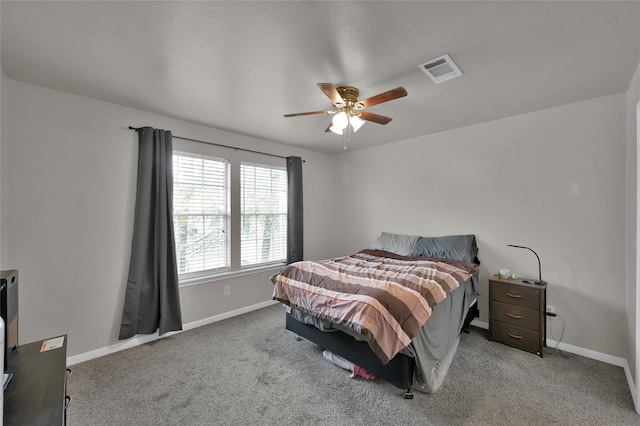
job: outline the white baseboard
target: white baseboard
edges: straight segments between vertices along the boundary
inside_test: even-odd
[[[174,332],[167,333],[160,337],[157,332],[150,335],[143,335],[132,338],[122,342],[81,354],[73,356],[67,358],[67,365],[69,366],[111,354],[169,336],[193,329],[240,315],[276,304],[281,303],[273,300],[263,302],[238,309],[186,324],[183,324],[183,330]]]
[[[561,343],[547,338],[547,347],[557,347],[561,350],[567,352],[582,356],[599,361],[618,366],[623,368],[634,403],[637,412],[640,413],[640,403],[637,399],[638,394],[629,367],[627,360],[623,358],[610,355],[560,342]],[[472,326],[488,330],[488,323],[476,319],[471,322]]]
[[[561,350],[567,352],[582,356],[610,364],[628,369],[627,361],[623,358],[587,349],[564,343],[555,341],[551,339],[547,339],[547,347],[557,347]]]
[[[624,369],[627,380],[631,393],[634,404],[635,411],[640,415],[640,402],[638,399],[638,393],[636,388],[627,362],[625,361]]]
[[[483,322],[479,320],[477,318],[471,321],[470,325],[487,330],[488,330],[489,327],[487,322]]]
[[[546,343],[547,347],[557,347],[561,350],[578,355],[621,367],[628,367],[626,359],[606,354],[591,350],[560,342],[561,343],[548,338]],[[476,319],[471,322],[472,326],[488,330],[488,323]]]

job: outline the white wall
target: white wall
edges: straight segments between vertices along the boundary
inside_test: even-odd
[[[638,352],[640,325],[640,314],[638,310],[638,298],[639,294],[637,273],[638,257],[637,245],[640,241],[637,236],[638,212],[637,206],[638,200],[637,194],[638,188],[638,145],[640,141],[638,137],[638,120],[640,113],[640,65],[639,65],[627,91],[627,121],[626,126],[627,134],[626,157],[626,216],[625,220],[626,232],[626,298],[627,326],[629,330],[627,337],[628,345],[626,357],[630,372],[630,377],[635,388],[634,400],[637,410],[640,414],[640,391],[639,387],[640,375],[638,369],[640,353]]]
[[[5,209],[2,219],[3,238],[7,253],[3,253],[2,269],[19,269],[19,340],[24,343],[65,333],[69,335],[68,355],[73,356],[116,344],[128,269],[136,185],[137,137],[127,126],[150,126],[172,130],[175,135],[220,143],[282,155],[299,155],[304,159],[303,174],[305,198],[305,258],[321,258],[331,256],[331,217],[326,212],[332,196],[332,158],[326,155],[230,133],[11,80],[5,78],[2,95],[4,101],[2,153],[3,163],[2,197]],[[185,324],[270,300],[272,288],[267,272],[183,288],[180,292],[183,318]],[[231,296],[223,297],[223,285],[231,285]]]
[[[483,295],[480,300],[481,320],[487,322],[487,276],[505,266],[521,276],[537,276],[537,260],[530,251],[506,247],[508,243],[531,246],[541,256],[543,278],[549,282],[548,301],[566,321],[566,330],[562,342],[617,357],[628,356],[628,333],[625,312],[625,93],[518,116],[340,155],[337,171],[341,184],[335,222],[342,239],[341,251],[346,254],[365,247],[383,231],[428,236],[475,233],[478,241]],[[559,340],[562,321],[558,317],[553,321],[553,340]]]
[[[3,263],[4,256],[6,252],[3,248],[4,247],[3,230],[2,222],[3,210],[2,194],[0,190],[0,269],[4,269],[3,267],[4,261]],[[4,120],[1,109],[2,109],[1,104],[1,87],[0,89],[0,188],[1,188],[4,178],[3,174],[4,170],[2,156],[2,123]],[[2,86],[2,82],[4,81],[4,72],[0,77],[0,86]]]
[[[2,65],[1,54],[0,57],[0,189],[3,178],[2,173],[2,154],[1,156],[2,148],[2,122],[4,121],[4,117],[2,113],[2,106],[3,102],[2,91],[2,87],[6,77]],[[2,195],[0,190],[0,265],[2,265],[3,254],[3,250],[2,225],[1,227],[2,219]],[[1,17],[1,8],[0,9],[0,19]]]
[[[2,78],[2,251],[0,267],[20,270],[20,339],[23,343],[63,333],[69,334],[69,356],[116,344],[128,265],[135,189],[136,135],[126,127],[147,125],[170,129],[177,135],[304,158],[305,210],[305,258],[316,259],[351,253],[368,245],[382,231],[426,235],[476,233],[480,249],[482,287],[486,296],[486,277],[501,267],[508,267],[519,274],[533,276],[537,274],[536,259],[529,251],[507,248],[506,243],[529,245],[542,257],[544,278],[549,281],[549,300],[568,324],[562,342],[631,360],[629,337],[633,332],[628,314],[636,308],[624,298],[632,292],[625,280],[625,196],[628,201],[629,187],[625,188],[625,110],[628,97],[624,93],[332,157],[238,135]],[[271,287],[264,274],[182,288],[183,322],[190,323],[270,299]],[[487,299],[481,298],[482,321],[487,321]],[[222,286],[232,284],[232,296],[223,298]],[[554,338],[559,339],[560,319],[554,319]]]
[[[6,77],[2,65],[1,54],[0,57],[0,189],[2,184],[2,180],[4,179],[3,173],[2,162],[3,164],[2,155],[2,130],[5,119],[2,113],[2,104],[4,104],[4,98],[2,95],[2,87],[4,84]],[[4,244],[4,240],[2,237],[2,215],[3,209],[1,188],[0,190],[0,269],[2,264],[2,259],[4,259],[4,249],[3,251]],[[1,8],[0,6],[0,18],[1,16]]]

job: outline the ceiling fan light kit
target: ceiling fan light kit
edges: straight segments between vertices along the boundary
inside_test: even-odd
[[[402,97],[407,96],[407,92],[402,86],[360,101],[358,100],[359,92],[357,88],[350,86],[342,86],[336,87],[330,83],[318,83],[317,85],[325,95],[329,98],[333,105],[333,109],[329,110],[305,112],[289,114],[285,114],[284,117],[292,117],[308,115],[325,114],[330,114],[334,115],[330,125],[324,132],[330,131],[339,135],[344,135],[347,128],[350,125],[354,132],[360,129],[365,122],[369,121],[384,125],[388,124],[392,119],[388,117],[372,113],[364,110],[366,108],[396,99]]]
[[[342,111],[335,114],[332,120],[332,124],[329,128],[330,131],[334,133],[339,135],[343,135],[344,129],[350,124],[354,133],[358,131],[362,126],[366,122],[357,115],[351,115],[351,112]]]

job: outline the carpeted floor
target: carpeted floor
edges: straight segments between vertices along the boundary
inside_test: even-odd
[[[307,341],[296,341],[293,334],[284,329],[284,308],[278,304],[270,307],[169,337],[144,345],[73,366],[67,389],[73,400],[68,410],[68,426],[111,425],[395,425],[639,425],[640,417],[635,411],[624,373],[621,368],[571,354],[548,351],[544,358],[487,340],[485,330],[473,329],[471,334],[463,334],[458,351],[441,388],[435,395],[416,392],[413,400],[402,400],[400,390],[385,382],[350,378],[348,373],[322,358],[321,349]]]

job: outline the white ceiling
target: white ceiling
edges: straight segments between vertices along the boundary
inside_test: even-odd
[[[369,108],[371,112],[394,117],[387,126],[368,122],[348,143],[351,150],[372,146],[625,91],[640,60],[640,2],[592,1],[545,2],[534,1],[324,2],[57,2],[0,2],[2,67],[9,78],[261,138],[328,153],[342,152],[342,137],[324,131],[331,117],[324,115],[284,118],[282,114],[327,109],[332,105],[315,84],[319,82],[357,86],[361,99],[404,85],[409,96]],[[417,66],[447,52],[465,75],[436,86]],[[122,123],[146,126],[153,123]]]

